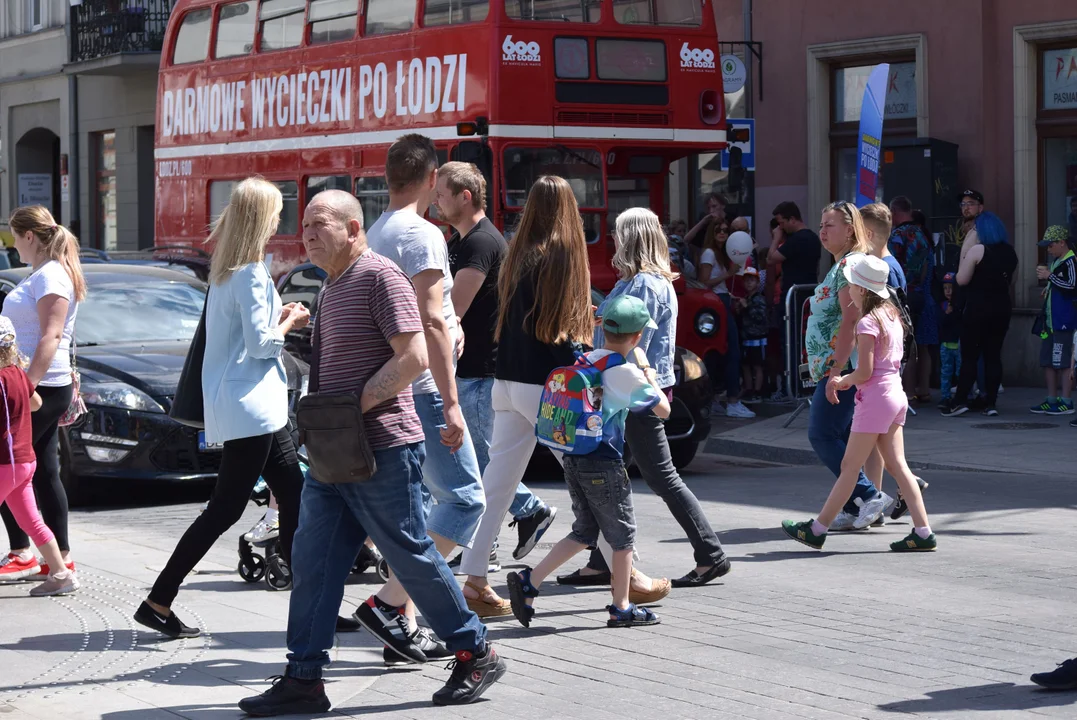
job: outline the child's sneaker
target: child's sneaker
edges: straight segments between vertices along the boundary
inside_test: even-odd
[[[743,403],[739,401],[735,403],[728,403],[725,409],[725,414],[729,417],[733,418],[750,419],[756,417],[756,413],[746,407]]]
[[[1054,407],[1054,401],[1050,398],[1045,398],[1042,402],[1030,408],[1030,412],[1034,414],[1050,414],[1050,412]]]
[[[1059,397],[1055,402],[1051,404],[1051,408],[1045,414],[1058,416],[1063,415],[1071,415],[1075,413],[1074,405],[1071,399]]]
[[[812,532],[812,520],[804,521],[799,523],[791,520],[785,520],[781,522],[783,531],[791,538],[814,549],[821,549],[826,539],[826,533],[821,535],[817,535]]]
[[[29,559],[22,559],[19,555],[9,552],[6,557],[0,560],[0,581],[7,581],[20,580],[24,578],[33,576],[38,574],[40,570],[40,565],[35,556],[31,555]]]
[[[891,520],[896,520],[903,516],[908,510],[908,504],[899,492],[897,501],[890,514]],[[929,484],[920,477],[914,477],[919,486],[921,493],[929,487]]]
[[[606,608],[610,615],[606,627],[613,628],[656,625],[661,622],[657,615],[647,608],[641,608],[632,603],[624,610],[619,609],[614,605],[610,605]]]
[[[900,541],[896,541],[890,544],[890,550],[897,552],[934,551],[937,547],[936,537],[933,532],[926,538],[922,538],[914,531]]]
[[[257,544],[269,541],[279,537],[279,515],[274,518],[272,522],[267,521],[267,517],[263,516],[248,532],[244,534],[244,538],[248,543]]]
[[[518,572],[510,572],[507,576],[507,581],[512,611],[517,620],[525,627],[529,627],[535,611],[532,606],[526,603],[526,599],[533,599],[539,596],[539,592],[531,583],[531,568],[526,568]]]

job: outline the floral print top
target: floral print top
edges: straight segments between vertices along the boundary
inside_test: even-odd
[[[888,242],[889,250],[898,260],[906,276],[908,293],[929,291],[934,269],[934,256],[932,243],[916,223],[907,222],[900,225],[893,230]],[[926,283],[921,283],[921,276],[926,277]],[[923,274],[926,265],[928,274]]]
[[[833,366],[836,341],[842,319],[842,311],[838,298],[839,292],[849,284],[843,271],[851,254],[847,255],[833,265],[822,282],[818,285],[810,302],[810,311],[805,336],[805,346],[811,378],[816,382],[822,380]]]

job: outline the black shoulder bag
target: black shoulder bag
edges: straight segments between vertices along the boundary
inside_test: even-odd
[[[312,343],[312,354],[308,394],[299,401],[297,412],[300,444],[305,446],[312,475],[318,481],[328,484],[358,483],[370,479],[378,469],[364,427],[360,393],[354,391],[342,393],[319,393],[320,339],[321,322],[315,322]]]
[[[201,316],[186,357],[169,414],[171,418],[184,425],[200,429],[204,429],[204,399],[202,387],[202,372],[206,343],[206,307],[208,303],[208,290]]]

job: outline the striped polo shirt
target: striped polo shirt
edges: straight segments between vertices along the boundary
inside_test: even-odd
[[[423,332],[415,293],[411,282],[392,261],[368,250],[336,280],[326,282],[320,295],[316,320],[320,335],[317,349],[319,366],[319,392],[361,392],[367,381],[395,354],[388,340],[399,334]],[[422,441],[424,434],[414,406],[412,390],[409,385],[394,399],[382,403],[364,414],[365,427],[372,449],[384,449]]]

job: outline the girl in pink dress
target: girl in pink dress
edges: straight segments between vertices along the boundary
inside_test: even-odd
[[[858,388],[851,433],[839,476],[822,510],[816,519],[802,522],[783,521],[782,528],[791,538],[816,549],[821,549],[826,537],[827,529],[851,494],[861,467],[877,445],[887,470],[894,476],[907,503],[915,528],[907,537],[890,545],[892,551],[932,551],[936,549],[936,539],[930,528],[920,489],[905,460],[903,429],[908,405],[901,381],[900,372],[906,329],[900,311],[887,286],[889,267],[883,260],[869,255],[849,256],[844,272],[850,284],[850,298],[861,315],[855,329],[857,344],[857,369],[830,384],[828,398],[833,404],[837,402],[836,393],[854,386]]]

